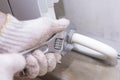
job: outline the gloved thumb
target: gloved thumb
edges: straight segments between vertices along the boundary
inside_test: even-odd
[[[53,26],[52,29],[55,33],[60,32],[66,29],[68,26],[70,22],[68,19],[63,18],[58,20],[53,20],[52,25]]]
[[[21,55],[17,53],[13,53],[11,54],[0,54],[0,60],[1,58],[0,63],[0,70],[1,72],[0,73],[2,73],[2,75],[0,75],[0,80],[2,76],[3,79],[4,77],[9,78],[7,77],[12,78],[7,80],[11,80],[16,72],[23,70],[26,64],[25,58]]]

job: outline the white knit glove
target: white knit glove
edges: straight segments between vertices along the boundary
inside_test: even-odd
[[[35,46],[44,42],[54,34],[58,32],[62,31],[69,25],[69,21],[65,19],[53,20],[49,18],[44,17],[33,20],[25,21],[20,21],[13,17],[14,16],[8,15],[7,18],[7,20],[1,31],[0,40],[0,53],[11,52],[17,52],[22,51],[27,49],[32,48]],[[56,66],[57,63],[60,63],[61,57],[62,56],[58,53],[52,53],[42,54],[44,53],[39,50],[37,50],[32,53],[26,56],[26,62],[25,74],[30,78],[34,78],[38,76],[42,76],[49,72],[53,71]]]
[[[8,14],[7,17],[7,19],[5,24],[0,31],[0,53],[9,52],[17,52],[27,49],[31,48],[46,41],[49,38],[55,33],[62,31],[68,26],[69,22],[69,21],[65,19],[55,20],[49,19],[51,18],[44,17],[32,20],[26,21],[20,21],[15,18],[12,16]]]
[[[11,53],[8,53],[4,54],[0,54],[0,80],[13,80],[13,77],[16,72],[23,70],[26,64],[25,58],[21,55],[16,53],[13,53],[9,54]]]
[[[37,50],[33,52],[32,55],[28,55],[26,58],[26,62],[27,62],[25,69],[25,73],[24,71],[25,76],[23,77],[36,78],[38,76],[43,76],[48,72],[50,72],[54,70],[57,64],[57,63],[61,63],[60,59],[61,61],[61,55],[58,53],[49,53],[45,54],[39,50]]]

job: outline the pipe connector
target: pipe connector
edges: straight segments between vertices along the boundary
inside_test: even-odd
[[[72,38],[72,37],[75,32],[75,30],[70,30],[67,35],[67,41],[68,43],[72,43],[72,40],[71,42]]]

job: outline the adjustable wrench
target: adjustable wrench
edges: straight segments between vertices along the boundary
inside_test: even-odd
[[[47,53],[58,53],[62,54],[63,51],[66,43],[67,43],[66,40],[67,36],[65,35],[67,34],[66,31],[64,31],[59,33],[58,33],[52,36],[52,38],[51,38],[47,41],[42,44],[38,45],[35,47],[24,51],[20,52],[21,54],[26,55],[28,53],[32,52],[37,49],[41,50],[44,54]]]

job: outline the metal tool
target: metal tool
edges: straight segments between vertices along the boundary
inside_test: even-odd
[[[32,52],[37,49],[41,50],[43,53],[49,53],[47,52],[52,53],[58,53],[62,54],[65,44],[67,43],[66,40],[67,36],[66,38],[66,32],[64,31],[59,33],[58,33],[54,35],[46,42],[42,44],[35,46],[35,47],[21,52],[21,54],[25,55],[26,54]]]

